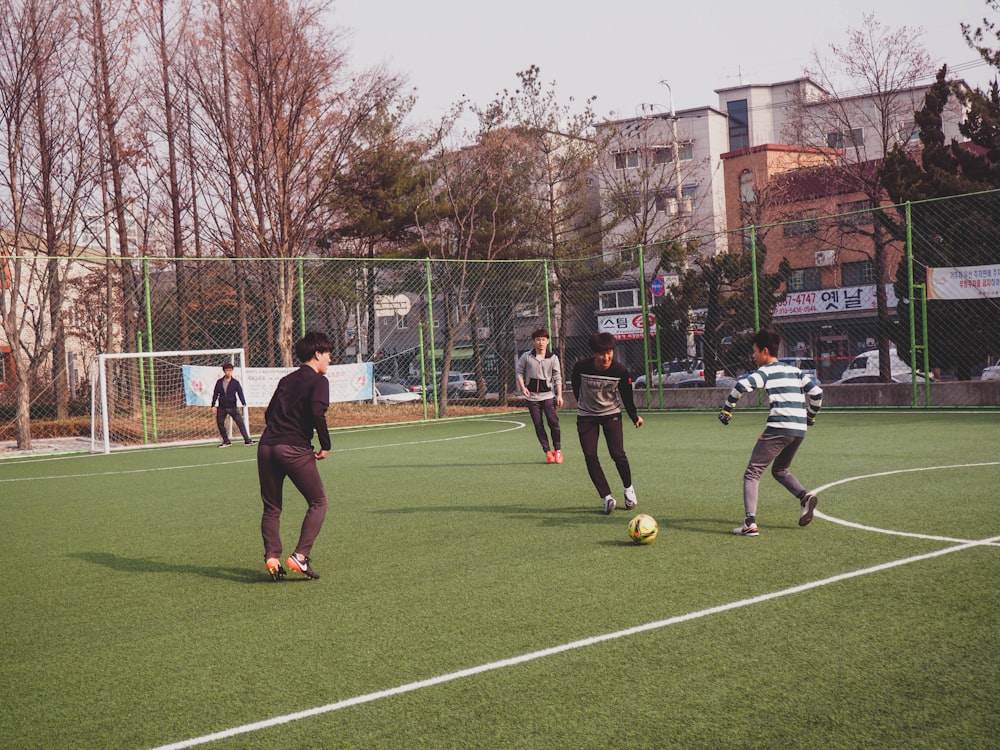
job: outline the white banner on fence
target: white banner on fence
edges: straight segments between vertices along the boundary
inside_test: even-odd
[[[616,340],[642,339],[643,335],[642,318],[642,313],[622,313],[624,314],[598,316],[598,328],[600,332],[612,333]],[[655,316],[649,315],[649,335],[655,335]]]
[[[373,396],[373,366],[370,362],[346,365],[330,365],[326,376],[330,384],[330,402],[340,402],[371,400]],[[244,374],[239,368],[234,368],[233,377],[240,381],[249,407],[266,407],[280,379],[299,368],[248,368]],[[212,366],[194,366],[184,365],[182,369],[184,381],[186,404],[192,406],[210,406],[216,381],[222,376],[221,368]]]
[[[990,298],[1000,297],[1000,264],[979,266],[927,268],[927,299],[943,299],[948,300]]]
[[[775,307],[774,317],[784,317],[844,312],[877,310],[875,285],[860,286],[819,290],[803,292],[795,292],[787,294],[786,299]],[[895,308],[898,302],[892,285],[887,283],[886,288],[888,308]]]

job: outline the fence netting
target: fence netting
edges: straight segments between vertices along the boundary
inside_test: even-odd
[[[905,374],[877,365],[856,383],[977,381],[1000,353],[1000,191],[896,206],[873,207],[861,200],[828,217],[809,210],[784,223],[686,237],[683,241],[609,250],[593,257],[502,260],[403,259],[319,257],[312,251],[295,258],[121,258],[77,247],[56,258],[13,246],[0,234],[3,256],[0,423],[5,439],[52,420],[88,422],[97,355],[107,353],[244,348],[249,367],[293,366],[292,342],[308,329],[323,330],[336,342],[333,363],[372,362],[376,380],[420,381],[435,406],[431,416],[446,416],[449,400],[506,406],[518,403],[513,367],[519,354],[531,348],[531,332],[546,327],[567,377],[574,362],[588,356],[591,334],[607,330],[617,339],[616,355],[644,385],[693,387],[723,385],[750,367],[750,339],[756,327],[773,326],[783,334],[783,356],[815,371],[823,384],[839,382],[862,354],[880,351],[907,365]],[[475,380],[476,392],[448,393],[449,372]],[[989,404],[970,394],[969,406]]]

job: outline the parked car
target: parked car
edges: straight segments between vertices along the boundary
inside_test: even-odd
[[[474,373],[466,373],[454,371],[449,371],[446,385],[449,398],[476,398],[479,390]],[[445,385],[443,381],[442,374],[438,372],[437,381],[439,389]]]
[[[702,361],[698,359],[679,359],[664,363],[662,363],[659,374],[654,374],[652,381],[652,387],[658,387],[662,381],[663,387],[672,387],[682,381],[704,376],[704,366]],[[633,388],[642,389],[647,387],[645,375],[640,375],[633,382]]]
[[[870,350],[862,353],[854,358],[839,380],[833,384],[853,384],[876,383],[881,382],[879,365],[880,359],[878,350]],[[891,378],[893,382],[912,382],[912,369],[897,355],[897,350],[893,347],[890,351]]]
[[[375,400],[377,404],[383,405],[387,405],[421,401],[421,394],[407,389],[407,387],[401,384],[392,382],[380,382],[375,384],[374,389]]]
[[[1000,380],[1000,358],[994,365],[984,368],[981,374],[981,380]]]
[[[420,376],[416,376],[405,378],[401,380],[401,384],[409,391],[419,394],[423,392],[423,385]]]

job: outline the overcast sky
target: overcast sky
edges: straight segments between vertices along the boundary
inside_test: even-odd
[[[562,0],[510,0],[486,3],[475,0],[334,0],[333,22],[349,32],[352,66],[360,69],[382,63],[392,72],[406,75],[419,98],[414,114],[418,120],[437,120],[463,95],[480,105],[487,104],[501,89],[517,87],[516,73],[536,64],[546,85],[554,82],[560,102],[597,97],[594,107],[598,116],[632,117],[642,103],[669,105],[668,89],[659,82],[668,81],[676,110],[718,104],[716,89],[751,83],[771,83],[798,77],[811,62],[813,49],[828,57],[830,42],[845,43],[848,29],[862,27],[864,12],[873,10],[878,21],[894,29],[904,26],[923,30],[923,44],[936,63],[946,62],[972,85],[986,85],[991,72],[966,45],[959,27],[963,21],[978,27],[984,16],[1000,21],[982,0],[765,0],[709,0],[681,2],[666,0],[613,0],[603,3],[573,3]]]

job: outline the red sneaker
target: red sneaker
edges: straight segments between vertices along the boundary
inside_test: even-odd
[[[546,457],[546,460],[548,464],[556,463],[556,457],[554,451],[549,451],[545,453]]]
[[[563,462],[563,455],[561,450],[557,450],[554,452],[555,456],[555,463],[560,464],[564,463]]]

